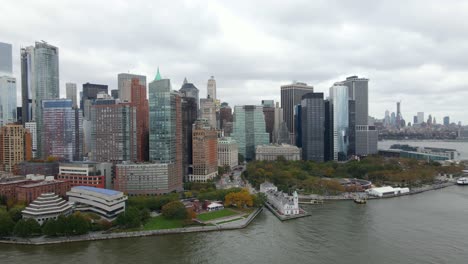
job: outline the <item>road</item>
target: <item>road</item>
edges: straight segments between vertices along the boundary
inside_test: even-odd
[[[240,165],[238,166],[233,168],[233,170],[221,176],[221,178],[216,184],[217,189],[227,189],[237,187],[245,187],[245,184],[241,177],[242,172],[245,170],[245,165]],[[231,179],[230,175],[231,177],[232,175],[232,181]]]

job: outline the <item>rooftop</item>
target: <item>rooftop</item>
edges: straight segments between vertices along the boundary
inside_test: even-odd
[[[80,190],[84,190],[92,192],[94,192],[110,196],[121,194],[121,192],[119,191],[112,190],[108,189],[96,188],[97,187],[83,186],[77,186],[72,188],[72,191],[77,189]]]

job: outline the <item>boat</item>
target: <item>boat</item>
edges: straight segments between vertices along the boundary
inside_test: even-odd
[[[468,178],[464,177],[462,177],[458,179],[456,183],[459,185],[468,185]]]
[[[365,204],[367,203],[367,199],[363,198],[355,198],[354,201],[355,203],[360,204]]]

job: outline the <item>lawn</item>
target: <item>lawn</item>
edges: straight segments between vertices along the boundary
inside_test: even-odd
[[[152,218],[144,225],[143,230],[151,230],[168,229],[179,228],[183,227],[183,220],[177,220],[167,219],[162,216],[159,216]]]
[[[206,213],[200,214],[196,217],[200,220],[203,221],[207,221],[220,218],[238,214],[238,213],[228,209],[221,209],[223,210],[214,211]]]

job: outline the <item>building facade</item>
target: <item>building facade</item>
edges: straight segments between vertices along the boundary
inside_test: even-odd
[[[14,167],[21,162],[31,160],[32,158],[32,142],[31,135],[28,130],[21,125],[10,124],[0,127],[0,170],[9,172],[13,171]]]
[[[212,98],[204,98],[200,99],[200,118],[208,120],[210,126],[216,129],[217,127],[216,109],[215,100]]]
[[[293,160],[291,161],[301,160],[301,149],[296,146],[285,144],[277,145],[279,144],[272,144],[270,145],[260,145],[256,147],[256,160],[265,161],[276,161],[279,157],[283,157],[286,160]]]
[[[210,76],[212,77],[208,80],[207,87],[207,98],[212,98],[213,100],[217,100],[216,79],[215,81],[214,76]]]
[[[24,125],[24,127],[28,130],[31,135],[32,149],[32,158],[37,158],[37,135],[36,122],[26,122]]]
[[[302,156],[303,160],[312,160],[318,162],[323,162],[325,158],[324,155],[325,146],[324,142],[325,138],[324,136],[325,130],[325,108],[323,96],[323,93],[308,93],[303,96],[301,104],[301,128]]]
[[[193,173],[189,175],[189,181],[194,182],[205,182],[216,177],[218,174],[218,158],[217,133],[216,129],[212,127],[206,119],[197,119],[193,126],[192,138],[193,146],[193,161],[192,165],[193,169]]]
[[[274,103],[273,100],[262,100],[263,111],[264,115],[266,131],[269,135],[270,144],[272,141],[273,143],[273,134],[275,123],[275,107],[271,105]]]
[[[348,87],[340,85],[335,85],[330,88],[330,100],[331,108],[332,129],[333,133],[332,137],[333,149],[333,160],[345,160],[348,153],[349,137],[349,116]]]
[[[46,179],[47,180],[32,183],[24,185],[18,186],[15,189],[18,201],[23,202],[27,204],[31,203],[33,201],[42,194],[47,193],[54,193],[62,197],[66,197],[66,192],[70,190],[70,183],[67,181],[54,180]]]
[[[16,92],[16,79],[10,75],[0,72],[0,126],[17,122],[17,106],[16,97],[17,99]]]
[[[87,120],[90,120],[90,109],[93,103],[93,101],[97,99],[99,94],[101,93],[108,94],[108,85],[101,84],[97,84],[89,83],[89,82],[82,85],[82,90],[83,88],[82,95],[80,101],[80,109],[82,109],[84,118]]]
[[[225,137],[223,138],[219,138],[218,141],[218,166],[223,167],[223,166],[227,166],[231,169],[238,165],[238,145],[236,141],[232,138],[230,137]]]
[[[294,107],[301,103],[302,97],[304,94],[313,92],[313,86],[310,86],[305,83],[295,82],[288,85],[281,86],[281,106],[283,110],[283,119],[292,135],[292,139],[294,139],[295,130],[294,113]]]
[[[77,93],[77,87],[76,83],[66,83],[66,99],[72,100],[72,106],[75,110],[76,109],[78,108]]]
[[[131,103],[135,108],[136,113],[137,151],[137,161],[141,162],[149,159],[148,155],[149,151],[148,145],[149,129],[149,107],[147,97],[146,89],[146,85],[140,84],[140,80],[137,78],[133,78],[131,81]]]
[[[66,216],[72,214],[73,208],[71,204],[54,193],[43,193],[23,210],[22,213],[23,219],[33,219],[37,221],[41,225],[48,221],[52,219],[56,220],[61,215]]]
[[[182,163],[183,169],[183,176],[186,181],[188,176],[192,172],[191,165],[193,162],[193,144],[192,137],[193,125],[198,116],[198,109],[196,101],[198,99],[191,97],[187,97],[183,91],[181,100],[182,114],[182,135],[183,157]]]
[[[77,186],[87,186],[99,188],[106,188],[106,176],[103,171],[99,170],[97,166],[95,166],[99,163],[85,162],[78,162],[76,163],[61,163],[59,167],[59,173],[57,176],[57,180],[69,181],[72,187]]]
[[[121,73],[117,75],[118,79],[118,91],[119,99],[123,102],[131,102],[132,100],[132,85],[133,79],[138,79],[139,86],[140,85],[141,85],[145,87],[145,93],[146,91],[146,76],[133,74],[125,73]]]
[[[239,153],[247,160],[253,160],[255,157],[255,149],[257,145],[269,144],[269,135],[266,131],[263,110],[263,106],[245,105],[243,106],[235,106],[234,119],[233,137],[238,144]]]
[[[182,97],[189,98],[193,98],[196,104],[198,111],[199,105],[199,90],[193,83],[189,83],[185,77],[183,84],[179,90],[180,94],[181,92]]]

